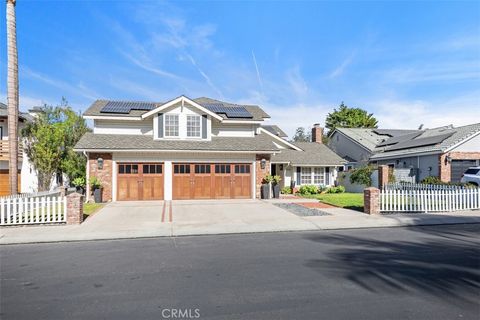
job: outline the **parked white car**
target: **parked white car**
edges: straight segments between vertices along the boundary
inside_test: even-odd
[[[462,175],[461,182],[464,183],[468,183],[473,184],[477,186],[480,186],[480,166],[475,166],[477,167],[471,167],[465,171],[466,172]]]

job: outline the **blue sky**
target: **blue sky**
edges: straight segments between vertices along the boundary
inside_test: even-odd
[[[381,127],[415,128],[422,123],[429,127],[451,124],[460,125],[479,121],[480,91],[480,1],[406,2],[376,1],[372,2],[302,1],[283,2],[263,1],[194,1],[161,2],[157,1],[18,1],[17,12],[21,108],[25,110],[33,105],[58,103],[64,95],[75,109],[84,110],[97,98],[165,101],[182,94],[192,97],[207,96],[237,103],[259,104],[272,115],[271,123],[279,123],[290,135],[298,125],[308,127],[317,122],[323,123],[326,114],[343,101],[348,105],[365,108],[379,119]],[[0,100],[6,101],[6,44],[5,9],[0,11],[1,73]]]

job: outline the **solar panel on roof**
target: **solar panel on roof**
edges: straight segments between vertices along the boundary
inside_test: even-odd
[[[427,146],[434,145],[442,142],[449,137],[455,133],[456,132],[451,132],[445,134],[428,137],[424,138],[414,139],[402,142],[399,143],[386,148],[386,151],[389,151],[405,149],[416,147]]]
[[[152,110],[156,107],[155,103],[143,102],[136,102],[114,101],[110,101],[99,111],[102,113],[109,113],[128,114],[132,110],[137,110],[148,111]]]
[[[228,118],[253,118],[253,116],[247,111],[245,107],[241,106],[228,106],[228,107],[222,104],[218,103],[214,103],[210,104],[203,104],[204,107],[213,112],[221,114],[225,114]]]
[[[417,137],[423,133],[422,131],[418,131],[420,132],[416,132],[402,135],[390,138],[382,142],[377,145],[378,147],[391,145],[399,143],[404,141],[408,141],[413,139]]]

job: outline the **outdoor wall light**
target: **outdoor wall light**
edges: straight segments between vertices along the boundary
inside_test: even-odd
[[[430,172],[432,171],[432,167],[430,165],[428,168],[429,173]]]
[[[103,158],[98,158],[97,161],[97,168],[100,170],[104,169],[103,168],[104,162]]]
[[[281,165],[280,163],[279,170],[282,171],[283,171],[284,168],[282,163]]]
[[[261,169],[265,169],[266,165],[266,159],[261,159],[260,165],[261,167]]]
[[[448,154],[445,158],[445,164],[450,163],[451,163],[452,159]]]

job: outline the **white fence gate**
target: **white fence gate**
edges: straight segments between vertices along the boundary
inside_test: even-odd
[[[21,196],[6,197],[0,198],[0,226],[11,225],[38,224],[58,223],[62,223],[66,222],[66,197],[55,194],[54,195],[30,196],[27,197]]]
[[[422,190],[410,189],[385,189],[380,191],[380,212],[436,212],[459,211],[465,210],[480,209],[480,188],[468,188],[456,189],[452,188],[450,189],[426,189]]]

